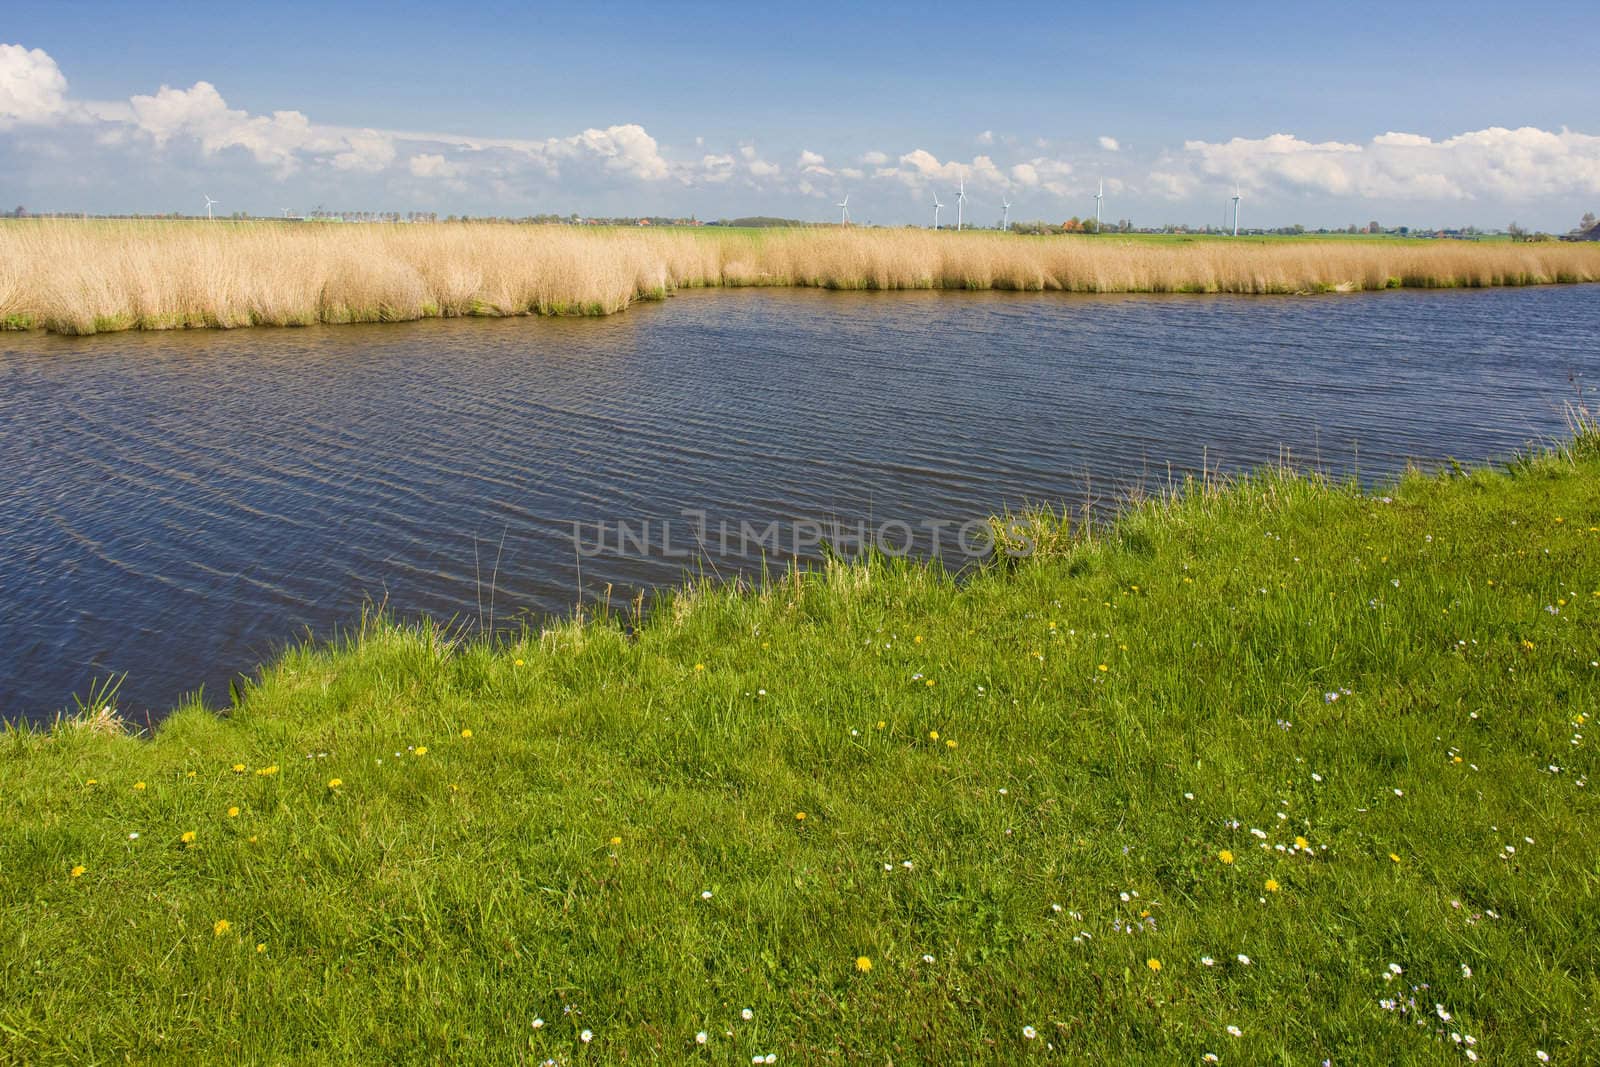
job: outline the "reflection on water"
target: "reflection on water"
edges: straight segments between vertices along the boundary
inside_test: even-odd
[[[3,335],[0,351],[0,716],[45,718],[95,678],[127,671],[122,703],[140,719],[203,683],[214,696],[286,640],[353,622],[366,598],[385,599],[400,614],[475,619],[492,576],[498,618],[571,609],[579,570],[589,595],[614,582],[617,602],[641,586],[679,582],[690,560],[652,548],[578,560],[571,524],[674,519],[672,549],[700,510],[710,524],[855,522],[958,523],[1019,503],[1109,500],[1129,481],[1272,461],[1282,455],[1370,479],[1415,460],[1483,460],[1560,431],[1571,375],[1597,371],[1591,329],[1600,318],[1600,286],[1311,298],[1101,298],[942,293],[696,292],[605,319],[429,322],[386,326],[65,337]],[[742,564],[726,555],[712,561],[723,576]]]

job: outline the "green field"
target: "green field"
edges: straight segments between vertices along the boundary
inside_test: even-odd
[[[1373,494],[1278,470],[1130,508],[1114,526],[1067,536],[1043,524],[1035,557],[956,579],[918,564],[838,565],[754,590],[690,589],[634,629],[604,617],[495,645],[377,621],[345,643],[289,651],[223,712],[182,708],[147,739],[117,734],[103,717],[0,738],[0,1061],[652,1062],[977,1061],[1315,1063],[1600,1061],[1600,806],[1588,717],[1600,706],[1600,437],[1590,428],[1561,449],[1489,471],[1415,475]]]

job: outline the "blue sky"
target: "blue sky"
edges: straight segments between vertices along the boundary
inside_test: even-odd
[[[1329,5],[1249,4],[1200,11],[1196,5],[786,5],[779,9],[700,3],[594,7],[482,4],[461,15],[418,4],[232,6],[68,3],[18,5],[0,31],[0,198],[42,210],[190,210],[203,192],[256,215],[314,207],[521,214],[541,211],[835,217],[831,204],[848,191],[858,221],[919,222],[965,178],[974,218],[987,223],[1009,197],[1015,219],[1092,213],[1095,183],[1107,182],[1106,214],[1144,224],[1217,222],[1235,182],[1243,188],[1246,223],[1343,225],[1347,223],[1527,225],[1563,230],[1600,205],[1600,78],[1593,76],[1597,17],[1581,5]]]

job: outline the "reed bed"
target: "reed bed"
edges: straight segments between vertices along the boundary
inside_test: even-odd
[[[459,315],[608,314],[681,288],[712,286],[794,286],[860,290],[950,289],[1027,291],[1282,294],[1416,287],[1473,287],[1600,281],[1600,246],[1326,241],[1155,242],[1133,238],[1022,237],[1005,234],[821,228],[767,231],[581,229],[474,224],[420,226],[38,220],[0,225],[0,325],[75,334],[120,330],[388,321]]]

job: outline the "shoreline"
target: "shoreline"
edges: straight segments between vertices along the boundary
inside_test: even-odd
[[[42,222],[0,225],[0,328],[78,335],[106,332],[411,321],[431,318],[607,315],[684,290],[704,288],[812,288],[853,291],[935,290],[1102,294],[1303,295],[1407,289],[1491,288],[1600,282],[1600,246],[1564,243],[1514,244],[1339,239],[1153,241],[1117,235],[1036,237],[984,232],[942,233],[914,230],[633,231],[438,223],[411,227],[311,224],[303,229],[268,223],[195,224]]]
[[[1596,867],[1594,762],[1581,737],[1600,691],[1599,596],[1600,433],[1580,419],[1573,440],[1491,469],[1407,475],[1381,495],[1276,468],[1129,506],[1113,525],[1074,535],[1038,515],[1043,552],[959,583],[924,566],[838,565],[753,588],[689,587],[632,633],[615,618],[572,621],[499,645],[377,619],[339,643],[290,647],[219,714],[191,702],[142,739],[125,734],[111,710],[0,742],[0,898],[9,902],[0,965],[29,974],[8,1015],[9,1048],[24,1058],[478,1058],[675,1058],[707,1030],[720,1057],[758,1043],[803,1061],[844,1049],[915,1048],[918,1058],[1022,1057],[1040,1028],[1071,1058],[1192,1060],[1223,1042],[1249,1060],[1355,1059],[1384,1044],[1407,1060],[1437,1055],[1439,1038],[1385,1000],[1425,982],[1428,1017],[1504,1059],[1537,1047],[1580,1061],[1597,1052],[1587,996],[1600,970],[1581,929]],[[146,996],[118,997],[136,975]]]

